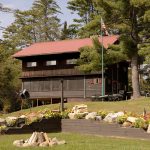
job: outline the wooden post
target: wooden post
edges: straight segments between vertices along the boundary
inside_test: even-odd
[[[86,97],[86,80],[84,75],[84,100]]]
[[[33,99],[32,101],[32,109],[33,107]]]
[[[64,91],[63,86],[63,79],[61,79],[61,112],[65,111],[64,110],[64,92],[63,89]]]
[[[38,106],[38,98],[37,100],[37,108]]]
[[[23,99],[21,97],[21,111],[23,108]]]

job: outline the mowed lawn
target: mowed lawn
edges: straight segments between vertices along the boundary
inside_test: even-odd
[[[51,148],[41,148],[37,147],[23,148],[18,148],[12,145],[14,140],[24,139],[24,140],[28,139],[31,135],[31,134],[8,135],[0,135],[0,150],[18,150],[22,149],[29,150],[49,150],[47,149],[56,150],[150,150],[150,140],[134,139],[130,139],[111,137],[105,137],[93,135],[76,134],[70,133],[52,133],[47,135],[52,138],[57,136],[58,140],[65,140],[68,144],[55,146]],[[84,104],[88,105],[88,110],[91,111],[97,111],[101,110],[112,111],[128,111],[138,113],[142,113],[144,109],[145,108],[149,113],[150,111],[150,98],[143,98],[136,100],[132,100],[113,102],[77,102],[65,103],[65,107],[69,108],[67,109],[72,109],[73,106],[79,104]],[[46,109],[46,108],[51,110],[55,109],[59,109],[60,105],[61,104],[56,104],[52,105],[45,105],[37,107],[35,107],[30,110],[31,109],[27,109],[20,111],[16,112],[1,116],[1,117],[12,116],[16,116],[31,112],[35,112]]]
[[[125,100],[123,101],[107,102],[96,101],[92,102],[91,101],[85,102],[73,102],[65,103],[65,108],[69,109],[71,110],[74,105],[82,104],[86,104],[88,107],[88,111],[97,111],[101,110],[112,111],[126,111],[138,113],[143,113],[144,107],[146,110],[146,111],[150,113],[150,98],[139,98],[141,99],[133,100]],[[37,107],[36,107],[29,109],[25,109],[21,111],[19,111],[5,115],[1,116],[0,117],[12,116],[16,116],[31,112],[35,112],[45,110],[43,109],[48,109],[52,110],[61,108],[60,107],[60,104],[52,104],[48,105],[45,105]]]
[[[51,148],[42,148],[36,147],[20,148],[13,146],[13,141],[19,139],[26,139],[30,137],[31,136],[30,134],[22,135],[1,135],[0,138],[0,150],[21,150],[19,149],[31,150],[35,149],[36,150],[49,150],[47,149],[56,150],[149,150],[150,148],[150,141],[146,140],[129,139],[117,138],[103,137],[91,135],[72,134],[70,133],[55,133],[47,135],[52,138],[56,136],[58,140],[64,140],[68,143],[64,145],[58,145]]]

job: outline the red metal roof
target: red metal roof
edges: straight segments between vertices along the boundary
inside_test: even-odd
[[[79,48],[86,46],[92,46],[92,39],[90,38],[86,38],[84,39],[80,39],[64,40],[60,41],[46,42],[35,43],[28,47],[21,50],[14,54],[13,57],[18,58],[20,58],[30,56],[46,55],[57,54],[66,53],[79,52]],[[105,48],[109,48],[107,47],[112,44],[118,40],[118,36],[114,35],[112,36],[104,36],[103,39],[103,44]],[[101,38],[99,38],[100,43],[101,42]]]

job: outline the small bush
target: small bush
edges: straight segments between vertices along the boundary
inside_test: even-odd
[[[77,119],[85,119],[85,116],[88,114],[84,113],[82,114],[76,114],[75,117]]]
[[[4,125],[5,126],[0,126],[0,133],[8,127]]]
[[[147,126],[145,120],[141,119],[143,118],[138,118],[133,125],[135,128],[145,128]]]
[[[68,110],[66,110],[61,114],[61,118],[64,119],[68,119],[69,118],[68,114],[72,111]]]
[[[122,124],[127,120],[128,116],[126,115],[121,116],[117,117],[117,123]]]
[[[7,125],[8,127],[12,127],[15,126],[16,122],[16,120],[12,120],[8,119],[7,121],[6,119]]]
[[[104,111],[98,111],[97,114],[103,118],[101,119],[103,119],[107,116],[108,112],[103,110]]]

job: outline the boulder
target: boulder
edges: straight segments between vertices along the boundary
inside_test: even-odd
[[[27,116],[23,115],[22,115],[18,118],[27,118]]]
[[[23,126],[26,122],[27,118],[21,118],[19,117],[16,121],[16,126],[19,127]]]
[[[60,141],[58,141],[57,144],[60,145],[66,144],[66,141],[64,140]]]
[[[13,143],[13,145],[19,147],[23,146],[24,142],[24,140],[22,139],[20,140],[15,140]]]
[[[82,104],[80,105],[75,105],[72,109],[72,113],[82,113],[87,112],[87,105]]]
[[[119,112],[117,113],[109,113],[104,119],[104,121],[111,123],[111,122],[115,122],[117,118],[117,117],[122,116],[125,114],[123,112]]]
[[[139,118],[133,117],[128,117],[127,120],[128,122],[135,123],[135,121]]]
[[[148,126],[147,133],[150,133],[150,123]]]
[[[69,113],[68,115],[69,119],[75,119],[75,113]]]
[[[85,117],[85,119],[95,119],[95,118],[97,114],[97,112],[90,112],[92,113],[88,113]]]
[[[50,144],[46,141],[41,143],[40,142],[39,147],[48,147],[49,145]]]
[[[109,113],[103,120],[110,123],[114,121],[113,118],[114,113]]]
[[[122,126],[123,127],[131,127],[132,125],[132,123],[127,121],[123,123]]]
[[[2,126],[6,125],[6,120],[2,118],[0,118],[0,126]]]
[[[96,115],[95,120],[100,121],[102,120],[102,117],[101,116],[97,116]]]
[[[18,117],[7,117],[6,120],[7,126],[12,127],[16,125],[16,120],[17,122]]]

